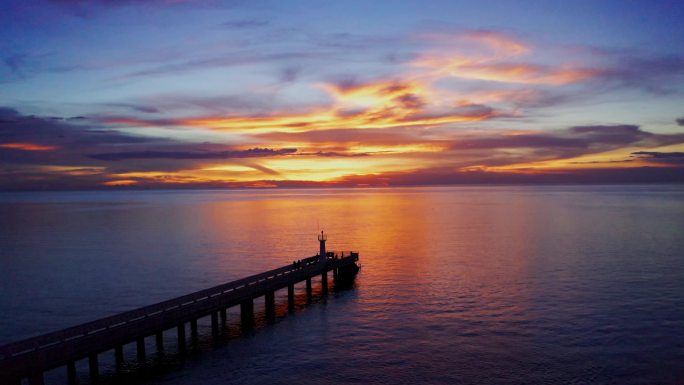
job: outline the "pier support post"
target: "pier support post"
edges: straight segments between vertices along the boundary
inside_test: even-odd
[[[146,349],[144,337],[142,337],[137,339],[136,343],[137,349],[137,359],[139,363],[140,364],[144,364],[146,361],[146,352],[145,347]]]
[[[185,329],[185,325],[186,324],[182,323],[177,326],[178,347],[179,351],[182,355],[186,350],[186,342]]]
[[[194,319],[190,321],[191,333],[191,337],[194,343],[197,340],[198,336],[198,330],[197,321],[198,320]]]
[[[67,380],[69,385],[75,385],[78,383],[77,378],[76,368],[75,361],[70,361],[67,365]]]
[[[311,278],[307,278],[306,281],[306,289],[307,301],[310,302],[312,298],[312,287]]]
[[[115,362],[117,369],[120,369],[123,365],[124,359],[123,346],[118,344],[115,348]]]
[[[240,308],[241,306],[241,324],[243,329],[248,329],[254,326],[254,321],[253,298],[245,301],[241,303]]]
[[[227,324],[227,310],[228,309],[224,308],[219,311],[219,312],[221,324],[221,328],[224,329],[226,328]]]
[[[334,281],[337,281],[338,279],[338,268],[334,268],[333,271],[333,277]]]
[[[270,291],[265,294],[265,306],[266,316],[269,320],[275,318],[275,299],[274,292]]]
[[[90,355],[88,360],[89,362],[90,383],[97,383],[99,380],[99,374],[98,355],[96,354],[91,354],[93,355]]]
[[[212,312],[211,314],[211,318],[212,336],[215,342],[218,339],[219,335],[218,312]]]
[[[289,311],[294,310],[295,301],[294,290],[294,284],[289,284],[288,287],[288,309],[291,310]]]
[[[42,372],[37,372],[39,373],[35,373],[31,374],[28,380],[29,385],[43,385],[45,384],[44,380],[44,376]]]
[[[321,276],[321,280],[322,290],[323,295],[327,295],[328,293],[328,281],[327,277],[328,273],[327,271],[324,271]]]
[[[160,353],[164,351],[164,346],[163,331],[159,331],[161,332],[157,332],[155,337],[156,343],[156,347],[158,352],[160,352]]]

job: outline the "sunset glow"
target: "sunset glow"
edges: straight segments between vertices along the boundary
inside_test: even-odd
[[[29,143],[0,143],[0,148],[12,149],[26,151],[51,151],[56,149],[56,147],[52,146],[45,145],[41,145]]]
[[[219,3],[198,1],[119,3],[47,2],[40,7],[11,2],[2,22],[3,36],[17,37],[14,44],[3,43],[4,67],[0,72],[4,92],[0,94],[0,153],[3,161],[0,190],[93,188],[369,186],[475,183],[595,183],[605,178],[623,183],[649,181],[657,168],[660,182],[684,181],[684,109],[684,59],[679,51],[684,41],[670,34],[667,23],[629,30],[618,15],[641,14],[639,6],[624,14],[621,2],[608,2],[587,15],[567,4],[537,20],[517,18],[522,11],[505,2],[494,6],[506,19],[498,18],[480,8],[451,4],[417,11],[412,3],[377,5],[374,11],[402,27],[374,27],[369,15],[353,15],[362,29],[343,24],[353,9],[336,13],[320,7],[303,20],[280,6],[265,8],[247,4],[226,8]],[[80,31],[99,30],[101,23],[117,27],[91,34],[92,41],[77,49],[75,32],[59,25],[71,23]],[[148,13],[159,23],[150,34],[141,13]],[[649,16],[661,21],[669,11],[655,7]],[[56,19],[63,23],[43,30],[32,26]],[[568,18],[565,14],[583,15],[583,20]],[[453,20],[454,8],[464,15]],[[517,179],[522,174],[542,177]]]

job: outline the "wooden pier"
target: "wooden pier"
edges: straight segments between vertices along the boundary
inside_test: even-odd
[[[124,362],[123,345],[135,342],[137,349],[137,359],[144,364],[146,358],[145,338],[154,336],[159,350],[163,349],[163,332],[173,330],[178,337],[179,354],[186,350],[186,328],[189,323],[191,335],[197,336],[197,319],[210,316],[213,337],[218,339],[220,324],[225,325],[227,308],[240,305],[241,324],[243,328],[250,328],[254,322],[254,299],[264,296],[266,306],[266,317],[275,317],[275,292],[286,287],[288,291],[288,306],[294,308],[294,290],[297,283],[306,281],[306,295],[310,299],[312,295],[312,278],[321,275],[322,293],[326,294],[328,290],[328,273],[332,271],[335,278],[342,281],[352,279],[357,270],[358,253],[350,253],[337,257],[335,253],[325,252],[325,239],[321,239],[322,257],[316,256],[279,268],[176,298],[40,336],[0,346],[0,385],[19,385],[26,378],[30,385],[43,385],[45,371],[65,366],[70,385],[77,383],[75,361],[88,358],[90,382],[95,383],[99,378],[98,354],[114,349],[117,366]]]

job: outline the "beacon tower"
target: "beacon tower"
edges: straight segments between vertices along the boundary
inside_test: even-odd
[[[322,230],[321,232],[318,236],[318,239],[320,244],[319,261],[321,262],[325,262],[326,258],[326,248],[325,244],[327,239],[327,234],[326,236]]]

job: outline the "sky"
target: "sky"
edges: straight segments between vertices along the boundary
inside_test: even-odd
[[[457,184],[616,183],[684,183],[684,1],[359,1],[65,0],[0,0],[0,191],[159,188],[246,188],[329,186],[400,186]]]

